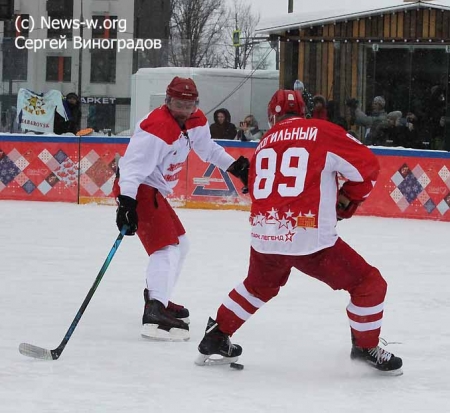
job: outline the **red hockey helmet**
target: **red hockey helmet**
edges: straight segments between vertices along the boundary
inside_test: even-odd
[[[290,90],[286,90],[280,89],[273,95],[268,105],[268,113],[269,123],[273,126],[276,122],[276,118],[289,114],[304,117],[305,113],[305,104],[299,91]]]
[[[177,76],[176,75],[168,86],[166,91],[166,95],[173,98],[182,100],[197,101],[198,99],[198,93],[196,85],[191,78],[182,78]]]

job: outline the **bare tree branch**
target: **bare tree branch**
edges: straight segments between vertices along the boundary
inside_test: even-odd
[[[212,67],[217,65],[217,57],[214,53],[215,46],[220,40],[225,26],[227,22],[227,16],[226,11],[222,4],[222,0],[172,0],[172,13],[170,37],[171,43],[169,61],[175,66],[206,67]]]

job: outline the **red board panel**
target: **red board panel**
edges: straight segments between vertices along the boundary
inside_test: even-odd
[[[129,138],[85,137],[80,139],[41,135],[37,137],[10,135],[0,135],[0,199],[41,201],[114,203],[111,192],[116,169],[115,154],[124,155]],[[382,149],[374,149],[381,166],[380,177],[369,199],[358,209],[357,214],[387,217],[412,218],[450,221],[450,154],[445,152]],[[179,183],[170,199],[176,205],[180,206],[222,209],[249,209],[251,199],[241,193],[242,183],[236,178],[203,161],[192,151],[181,173]],[[257,144],[220,141],[221,145],[235,158],[241,155],[251,158]]]

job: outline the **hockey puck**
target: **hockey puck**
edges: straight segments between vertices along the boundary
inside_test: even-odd
[[[244,365],[239,363],[233,363],[235,362],[231,363],[230,364],[230,368],[238,370],[242,370],[244,369]]]

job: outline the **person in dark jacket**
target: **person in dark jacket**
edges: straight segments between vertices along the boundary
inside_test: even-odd
[[[228,110],[224,108],[220,108],[214,112],[214,123],[210,125],[210,131],[212,139],[225,139],[234,140],[236,136],[237,132],[236,127],[231,121],[231,116]]]
[[[346,120],[343,116],[340,115],[339,104],[338,102],[333,100],[329,100],[326,105],[327,115],[329,121],[340,126],[347,131],[349,130],[348,124]]]
[[[69,119],[70,120],[66,121],[55,111],[54,130],[55,134],[72,133],[75,135],[81,128],[81,103],[79,98],[77,94],[72,92],[67,94],[63,101],[64,106]]]
[[[314,108],[312,114],[312,118],[320,119],[324,120],[328,120],[327,110],[326,105],[326,99],[321,95],[315,95],[313,98]]]

